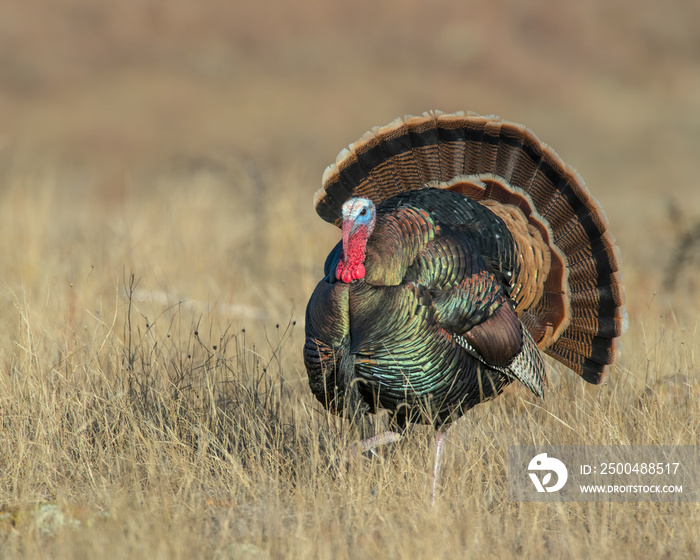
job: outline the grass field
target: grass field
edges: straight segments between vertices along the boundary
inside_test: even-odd
[[[664,281],[680,242],[700,218],[700,41],[700,12],[695,2],[592,2],[568,7],[556,2],[417,2],[290,3],[268,0],[248,7],[175,1],[160,6],[132,1],[108,8],[76,0],[5,3],[0,25],[0,558],[502,558],[513,557],[692,558],[700,555],[699,504],[562,504],[510,503],[507,494],[507,447],[516,444],[698,444],[700,437],[699,245],[689,244],[671,290]],[[322,410],[310,393],[301,357],[305,305],[339,232],[315,216],[311,202],[323,170],[341,148],[375,125],[432,108],[475,111],[525,123],[580,172],[606,211],[622,252],[630,322],[619,361],[603,385],[593,388],[550,360],[550,388],[541,402],[519,386],[473,410],[450,431],[440,499],[431,507],[432,434],[422,427],[380,457],[341,468],[339,457],[356,436]]]

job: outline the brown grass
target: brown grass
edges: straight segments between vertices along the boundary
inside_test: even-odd
[[[700,215],[697,153],[699,146],[697,8],[691,1],[671,11],[661,2],[580,3],[574,10],[553,2],[432,3],[359,1],[350,4],[262,2],[259,8],[172,2],[157,8],[130,2],[108,10],[85,1],[7,3],[0,28],[0,74],[0,391],[0,558],[299,558],[620,557],[697,557],[700,553],[698,504],[540,504],[507,502],[507,446],[517,444],[697,444],[700,439],[700,397],[697,268],[692,261],[680,270],[675,293],[663,293],[662,280],[675,244]],[[591,388],[552,361],[548,396],[541,402],[519,387],[471,412],[450,431],[441,498],[430,508],[432,434],[419,426],[403,442],[343,471],[338,459],[354,435],[319,407],[308,390],[301,354],[305,305],[338,232],[316,217],[310,203],[323,169],[340,148],[374,125],[429,108],[474,110],[524,122],[577,167],[607,211],[623,255],[630,321],[620,360],[603,386]],[[681,211],[667,212],[669,197]]]

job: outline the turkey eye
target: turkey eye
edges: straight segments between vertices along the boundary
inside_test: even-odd
[[[366,215],[367,211],[367,210],[368,209],[364,208],[360,211],[360,215],[362,216]]]

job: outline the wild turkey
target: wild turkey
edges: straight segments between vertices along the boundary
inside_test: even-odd
[[[546,380],[542,350],[593,384],[599,384],[616,355],[617,340],[625,329],[624,296],[616,248],[603,211],[588,192],[580,176],[526,128],[494,117],[430,112],[418,117],[411,116],[371,130],[339,154],[335,164],[329,166],[313,202],[320,217],[342,228],[342,239],[325,260],[324,277],[317,285],[307,306],[304,357],[312,393],[333,413],[350,415],[388,409],[400,430],[409,422],[432,423],[437,430],[433,488],[434,501],[446,425],[474,406],[498,395],[511,381],[518,380],[541,398]],[[401,437],[396,431],[367,440],[365,449]]]

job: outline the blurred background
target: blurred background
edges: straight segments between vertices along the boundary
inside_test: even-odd
[[[700,301],[700,2],[696,0],[351,0],[120,0],[1,0],[0,5],[0,423],[0,557],[83,558],[168,558],[387,557],[561,557],[697,557],[698,508],[679,504],[569,504],[547,509],[506,502],[506,447],[514,443],[679,444],[698,442],[698,313]],[[605,210],[621,251],[631,329],[621,340],[622,356],[602,386],[589,386],[550,362],[548,398],[535,403],[524,387],[511,386],[504,397],[472,412],[452,432],[444,474],[450,492],[434,511],[427,507],[433,451],[432,431],[419,431],[385,461],[360,462],[345,479],[341,475],[351,432],[337,430],[310,393],[302,357],[304,309],[340,232],[317,216],[311,203],[325,168],[343,148],[371,128],[432,109],[492,114],[526,125],[580,173]],[[65,520],[40,524],[41,504]]]
[[[188,299],[241,321],[303,319],[303,309],[338,232],[315,216],[311,202],[325,166],[333,162],[338,151],[373,126],[430,109],[474,111],[524,123],[578,170],[606,211],[622,251],[631,314],[646,312],[659,291],[675,247],[700,216],[700,5],[696,0],[594,0],[579,2],[497,0],[403,0],[203,2],[184,0],[102,3],[85,0],[5,0],[0,9],[0,248],[5,254],[0,270],[11,303],[33,293],[38,301],[57,299],[61,313],[76,313],[70,290],[93,281],[100,296],[109,299],[132,271],[154,303]],[[676,273],[690,287],[697,270],[691,263]]]

